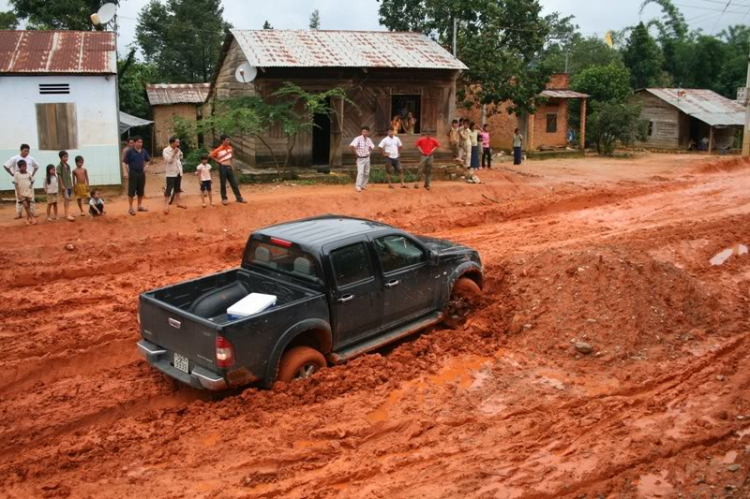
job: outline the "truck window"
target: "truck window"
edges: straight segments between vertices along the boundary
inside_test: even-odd
[[[384,273],[388,273],[419,264],[426,261],[426,255],[422,249],[406,237],[399,235],[392,235],[379,238],[374,241],[380,262]]]
[[[331,251],[331,260],[335,275],[336,283],[339,288],[366,280],[373,277],[373,274],[365,245],[362,242]]]
[[[269,268],[298,277],[309,279],[317,279],[318,277],[316,270],[315,261],[312,256],[295,246],[285,247],[260,241],[252,241],[245,255],[245,263],[249,265],[260,266]]]

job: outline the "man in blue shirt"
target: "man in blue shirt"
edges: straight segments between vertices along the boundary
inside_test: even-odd
[[[137,211],[142,212],[149,212],[148,208],[143,207],[142,203],[145,192],[145,183],[146,179],[145,175],[151,159],[147,151],[143,147],[143,140],[139,135],[134,138],[134,147],[128,150],[125,155],[124,161],[128,166],[128,173],[125,175],[128,179],[128,189],[129,215],[137,215],[132,205],[137,194]]]

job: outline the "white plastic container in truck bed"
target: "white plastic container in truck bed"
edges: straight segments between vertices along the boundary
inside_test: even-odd
[[[277,300],[277,296],[258,293],[252,293],[247,296],[227,309],[227,320],[234,320],[251,316],[262,312],[275,305]]]

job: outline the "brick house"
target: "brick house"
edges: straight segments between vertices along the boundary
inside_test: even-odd
[[[525,145],[525,150],[530,151],[540,148],[561,148],[567,146],[567,134],[569,127],[569,104],[571,99],[582,99],[582,114],[583,118],[580,132],[577,136],[577,142],[583,145],[585,137],[585,112],[588,95],[569,90],[570,78],[568,74],[553,74],[546,88],[539,96],[543,99],[537,105],[536,113],[527,117],[508,113],[509,104],[503,104],[499,109],[487,108],[487,117],[484,121],[490,126],[491,144],[494,149],[512,150],[512,139],[514,131],[517,127],[526,138]],[[482,123],[482,113],[478,107],[461,113],[462,116],[478,123]]]

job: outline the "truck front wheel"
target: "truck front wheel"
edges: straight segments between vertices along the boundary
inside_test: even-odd
[[[280,362],[277,380],[287,383],[291,382],[297,379],[303,379],[308,378],[327,365],[326,360],[322,353],[310,347],[304,346],[299,346],[291,349],[283,354]]]
[[[463,277],[457,280],[453,287],[449,301],[445,308],[443,322],[449,327],[454,329],[459,327],[465,323],[468,316],[474,308],[478,305],[481,295],[481,289],[471,278]]]

